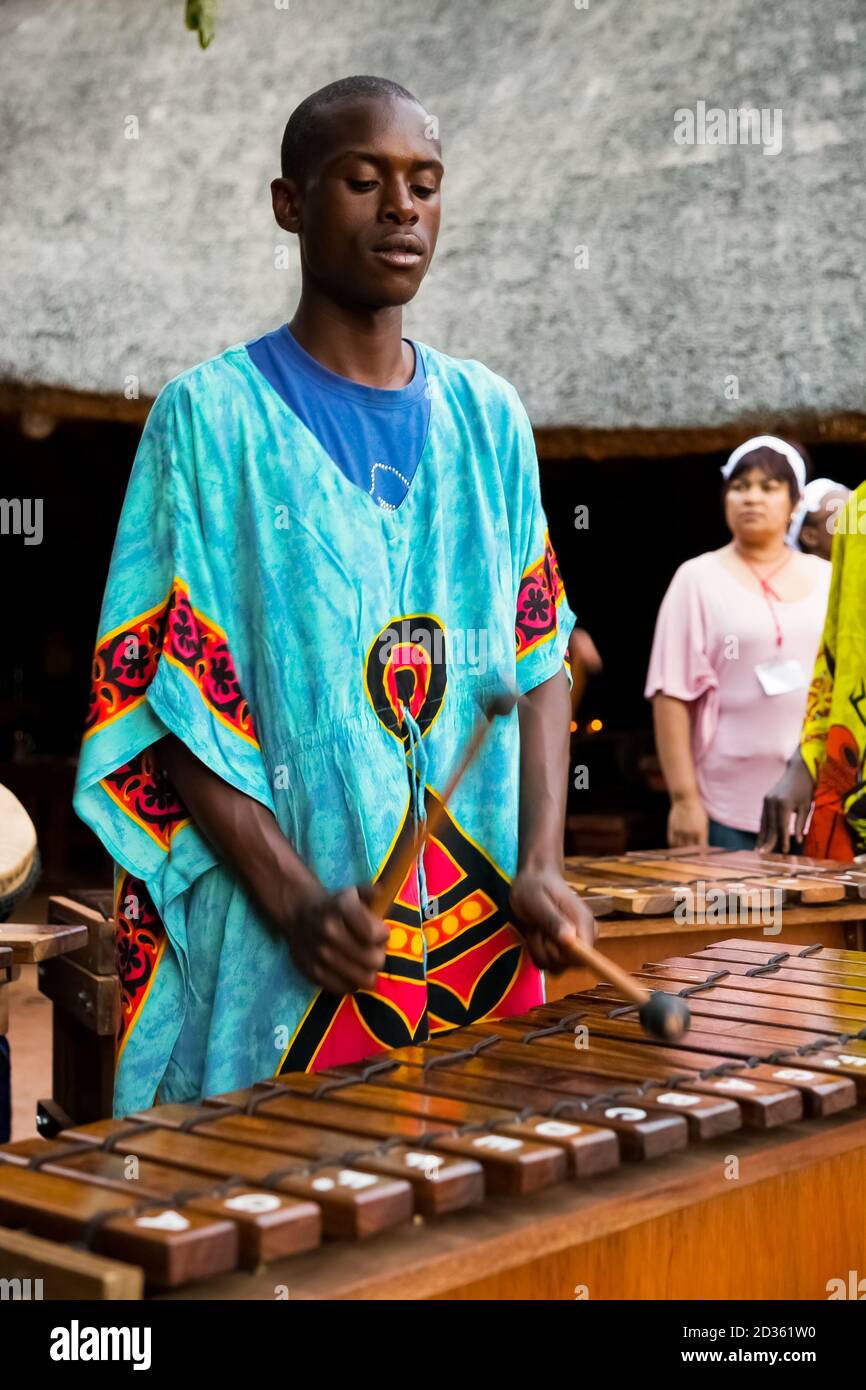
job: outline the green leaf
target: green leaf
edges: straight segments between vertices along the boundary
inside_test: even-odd
[[[218,0],[186,0],[185,24],[188,29],[198,33],[200,46],[203,50],[208,46],[214,37],[216,16],[218,5]]]

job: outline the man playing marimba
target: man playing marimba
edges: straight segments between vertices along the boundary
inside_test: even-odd
[[[282,176],[272,184],[275,219],[300,242],[303,290],[292,322],[182,373],[161,390],[148,419],[124,503],[99,626],[92,697],[74,804],[117,861],[117,923],[123,1006],[114,1111],[218,1092],[285,1070],[319,1069],[479,1019],[523,1012],[542,1000],[542,969],[562,968],[566,938],[593,935],[592,918],[562,878],[570,694],[563,659],[574,622],[547,533],[531,427],[515,389],[477,362],[457,360],[402,337],[402,308],[418,290],[436,246],[443,167],[434,121],[405,89],[377,78],[350,78],[314,93],[291,116],[282,145]],[[450,802],[440,827],[382,915],[373,912],[370,884],[401,860],[491,698],[515,684],[522,699],[509,716],[498,718]]]

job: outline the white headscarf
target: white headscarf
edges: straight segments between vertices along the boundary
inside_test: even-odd
[[[764,435],[751,438],[736,448],[721,469],[723,477],[729,478],[736,466],[745,455],[761,448],[768,448],[782,455],[792,468],[798,483],[800,493],[802,494],[806,485],[806,469],[804,460],[797,450],[789,443],[775,436]]]
[[[849,492],[846,487],[828,478],[817,478],[810,481],[805,488],[800,502],[792,518],[786,537],[786,543],[792,546],[799,546],[800,532],[807,516],[819,509],[825,497],[832,492]]]

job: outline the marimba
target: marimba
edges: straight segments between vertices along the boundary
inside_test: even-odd
[[[516,1017],[462,1029],[365,1063],[280,1078],[199,1104],[161,1106],[124,1118],[72,1127],[53,1140],[25,1140],[0,1148],[0,1277],[43,1278],[43,1296],[218,1298],[551,1297],[775,1298],[826,1297],[827,1282],[866,1267],[862,1198],[866,1178],[866,953],[731,936],[697,952],[650,963],[639,973],[643,983],[687,996],[693,1027],[677,1046],[642,1037],[631,1007],[602,985]]]
[[[860,896],[859,867],[782,855],[730,854],[705,847],[686,851],[639,851],[619,857],[568,859],[567,875],[599,918],[599,947],[624,969],[637,969],[648,952],[687,954],[720,935],[719,913],[695,914],[683,924],[676,894],[703,880],[729,888],[729,917],[738,935],[765,939],[759,911],[744,910],[734,891],[746,884],[782,879],[783,921],[787,940],[858,949],[866,948],[866,897]],[[50,899],[48,919],[58,939],[62,928],[85,928],[84,944],[63,943],[51,957],[39,958],[39,988],[53,1004],[52,1097],[39,1100],[37,1114],[40,1132],[47,1137],[68,1125],[102,1118],[111,1112],[119,999],[111,890],[86,889]],[[588,971],[576,969],[548,981],[551,998],[592,984]]]
[[[598,917],[598,946],[623,969],[634,970],[647,958],[647,952],[686,955],[726,933],[771,942],[762,917],[762,899],[782,906],[774,927],[775,936],[804,945],[819,939],[825,946],[866,950],[866,866],[789,855],[723,851],[707,846],[673,850],[635,851],[619,856],[568,858],[565,875]],[[559,995],[591,984],[589,973],[578,969],[550,981],[550,992]],[[694,911],[688,897],[697,898]]]

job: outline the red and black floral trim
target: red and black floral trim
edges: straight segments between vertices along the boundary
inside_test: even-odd
[[[170,781],[154,764],[148,750],[144,750],[129,762],[107,775],[100,784],[111,798],[164,849],[168,850],[172,836],[190,819],[188,813]]]
[[[176,580],[168,607],[164,652],[167,658],[183,668],[195,683],[203,699],[211,711],[238,734],[252,743],[257,743],[250,709],[241,689],[235,666],[224,632],[193,608],[187,591]]]
[[[546,533],[543,555],[522,576],[518,593],[515,627],[517,661],[536,648],[553,635],[557,629],[557,610],[565,595],[556,555]]]
[[[154,978],[166,941],[166,931],[143,880],[124,872],[118,875],[115,909],[116,960],[121,992],[121,1008],[117,1042],[119,1051],[134,1026]]]
[[[168,602],[133,619],[129,623],[109,634],[98,643],[93,661],[93,676],[85,728],[88,735],[140,703],[155,674],[162,643]]]
[[[93,679],[85,738],[143,701],[161,655],[183,669],[192,679],[207,707],[239,736],[258,746],[249,706],[243,694],[224,631],[193,608],[187,587],[176,578],[165,604],[136,617],[99,641],[94,658]]]

